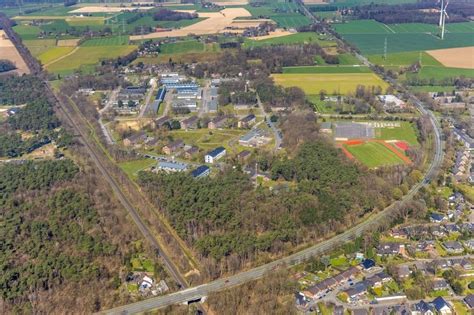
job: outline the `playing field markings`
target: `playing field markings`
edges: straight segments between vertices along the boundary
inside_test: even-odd
[[[383,24],[385,27],[386,28],[391,32],[393,33],[397,33],[395,31],[386,24]]]

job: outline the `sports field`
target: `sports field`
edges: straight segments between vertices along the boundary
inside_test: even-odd
[[[373,73],[324,73],[322,74],[303,73],[299,74],[271,74],[277,84],[287,87],[299,87],[307,94],[319,94],[320,90],[325,90],[330,94],[346,94],[350,92],[354,92],[357,86],[361,84],[367,86],[380,86],[384,91],[388,85]]]
[[[405,161],[401,158],[384,144],[380,142],[369,141],[361,144],[349,145],[344,145],[344,148],[356,159],[363,164],[370,168],[374,168],[384,166],[396,165],[405,164]]]
[[[375,128],[375,134],[377,139],[386,140],[395,140],[404,141],[411,145],[418,145],[416,129],[415,131],[414,125],[409,122],[400,122],[400,127],[382,128]]]
[[[440,40],[438,36],[439,31],[435,25],[414,23],[387,25],[371,20],[356,20],[334,26],[336,31],[342,35],[345,39],[359,48],[363,54],[367,55],[384,54],[385,39],[387,41],[387,53],[393,53],[409,51],[421,51],[446,48],[474,46],[474,22],[448,24],[444,40]]]

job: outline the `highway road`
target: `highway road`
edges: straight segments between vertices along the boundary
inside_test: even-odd
[[[109,185],[120,202],[124,207],[136,225],[143,236],[150,244],[155,252],[160,254],[165,267],[169,273],[182,288],[186,288],[188,286],[186,281],[169,257],[166,256],[162,248],[157,240],[143,221],[135,208],[129,201],[125,194],[124,194],[115,178],[109,172],[106,166],[100,157],[101,153],[97,153],[98,149],[91,143],[87,127],[81,127],[79,121],[84,119],[78,111],[74,109],[72,104],[68,105],[56,96],[48,80],[45,78],[44,83],[48,98],[56,103],[57,107],[63,114],[67,121],[68,125],[72,127],[92,160]],[[0,15],[0,24],[25,60],[32,73],[41,76],[41,67],[19,40],[9,24],[8,19],[4,16]]]
[[[393,80],[387,79],[388,83],[409,94],[412,101],[422,115],[426,115],[429,119],[433,127],[434,147],[435,151],[430,164],[425,173],[422,181],[413,186],[410,190],[401,200],[394,203],[380,212],[373,215],[366,220],[340,234],[291,255],[272,262],[232,276],[214,281],[164,296],[156,297],[104,311],[103,314],[134,314],[161,308],[171,305],[199,299],[211,293],[234,287],[259,278],[277,269],[298,264],[313,256],[321,255],[363,234],[368,231],[372,231],[378,226],[384,223],[395,213],[397,208],[405,202],[411,200],[419,191],[423,187],[429,184],[436,175],[443,160],[443,148],[439,123],[432,112],[424,108],[423,104],[413,95]],[[374,68],[363,56],[357,55],[359,59],[362,58],[367,65]]]

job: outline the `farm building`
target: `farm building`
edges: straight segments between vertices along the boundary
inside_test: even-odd
[[[335,141],[346,141],[350,139],[371,139],[375,137],[375,133],[373,127],[366,124],[356,123],[341,122],[337,122],[335,125]]]
[[[226,151],[224,147],[219,147],[211,151],[205,155],[205,162],[208,163],[212,164],[216,162],[218,160],[226,155]]]

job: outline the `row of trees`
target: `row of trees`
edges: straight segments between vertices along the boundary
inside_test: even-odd
[[[193,19],[197,18],[199,16],[195,13],[181,12],[165,9],[160,9],[160,10],[154,13],[152,18],[156,21],[175,21]]]

